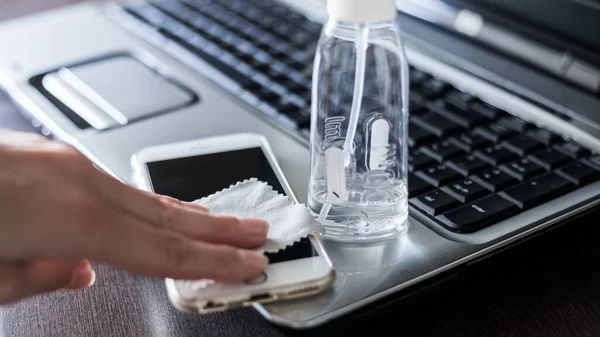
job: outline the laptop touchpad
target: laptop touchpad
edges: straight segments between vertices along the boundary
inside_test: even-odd
[[[88,122],[94,128],[99,130],[116,127],[128,124],[137,120],[183,107],[195,100],[195,96],[189,91],[133,58],[127,57],[112,58],[72,67],[64,67],[55,72],[46,75],[42,81],[44,88]]]

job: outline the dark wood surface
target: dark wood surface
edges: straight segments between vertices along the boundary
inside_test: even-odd
[[[296,335],[309,336],[322,335],[345,336],[355,333],[361,335],[420,336],[538,336],[543,337],[600,336],[600,224],[595,213],[495,256],[472,268],[463,281],[433,297],[423,299],[410,305],[393,305],[367,318],[351,319],[315,331],[291,332],[276,328],[251,309],[245,309],[202,317],[179,312],[171,306],[167,298],[162,280],[143,278],[104,266],[95,266],[98,281],[92,288],[73,292],[65,292],[35,297],[10,306],[0,307],[0,336],[277,336]],[[72,1],[0,0],[0,18],[6,18]],[[35,132],[28,121],[22,117],[4,94],[0,93],[0,127]]]

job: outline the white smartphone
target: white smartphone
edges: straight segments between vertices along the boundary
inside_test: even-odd
[[[251,177],[267,183],[280,193],[287,195],[297,202],[297,198],[290,187],[266,139],[260,135],[250,134],[233,134],[217,137],[149,147],[134,154],[131,162],[138,188],[190,202],[212,194]],[[328,288],[334,282],[335,272],[319,238],[315,234],[277,253],[266,254],[270,261],[261,276],[247,282],[231,284],[167,279],[166,284],[169,297],[176,307],[187,312],[206,313],[225,310],[230,308],[308,296],[317,294]]]

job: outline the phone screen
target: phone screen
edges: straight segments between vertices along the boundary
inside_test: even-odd
[[[253,177],[268,184],[281,194],[286,194],[282,185],[279,181],[266,156],[260,147],[215,153],[151,162],[146,163],[153,190],[157,194],[166,195],[184,201],[191,202],[210,195],[226,188],[236,183]],[[304,239],[285,250],[272,254],[264,254],[269,258],[270,263],[274,263],[310,257],[318,254],[308,239]]]

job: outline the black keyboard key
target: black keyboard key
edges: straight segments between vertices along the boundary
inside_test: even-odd
[[[448,167],[444,165],[440,165],[431,167],[419,171],[415,174],[429,183],[437,187],[447,184],[461,178],[460,174]]]
[[[445,99],[449,104],[458,108],[465,111],[470,109],[472,103],[476,100],[473,96],[467,93],[457,90],[453,90],[446,94]]]
[[[441,116],[433,112],[428,112],[420,116],[413,116],[412,120],[415,124],[432,133],[439,137],[442,137],[447,135],[461,130],[460,126],[444,117]]]
[[[436,136],[432,133],[428,131],[413,123],[409,123],[409,146],[414,147],[418,147],[422,145],[430,142],[436,139]]]
[[[499,145],[494,145],[496,146],[491,146],[475,151],[474,155],[479,158],[485,161],[494,166],[497,166],[504,162],[514,159],[517,157],[515,154],[507,150]]]
[[[516,206],[496,195],[492,195],[462,206],[441,215],[436,218],[448,228],[457,232],[464,233],[471,233],[499,222],[517,214],[519,210]]]
[[[556,149],[562,153],[572,158],[579,158],[589,153],[590,152],[581,146],[573,142],[569,141],[566,142],[562,142],[556,145],[555,146],[555,150]]]
[[[254,94],[262,101],[268,103],[272,105],[279,101],[281,97],[276,93],[264,87],[261,87],[255,90],[254,89]]]
[[[598,170],[600,170],[600,155],[592,155],[592,156],[582,159],[583,162],[588,165]]]
[[[310,128],[299,129],[300,136],[305,140],[311,141],[310,140],[311,132]]]
[[[297,21],[301,20],[301,24],[304,29],[309,32],[316,36],[321,32],[322,25],[318,23],[312,21],[306,20],[304,16],[302,14],[295,12],[291,12],[297,19]],[[273,1],[266,2],[266,6],[272,6]]]
[[[238,83],[246,89],[253,92],[260,89],[260,84],[251,79],[246,75],[240,72],[228,65],[224,63],[216,57],[205,52],[192,46],[190,46],[196,55],[197,55],[212,66],[214,67],[232,80]],[[173,37],[175,40],[185,45],[186,42],[174,36]]]
[[[282,61],[288,65],[291,68],[299,72],[302,72],[306,66],[305,64],[292,59],[286,54],[285,53],[285,57]]]
[[[300,113],[301,109],[300,107],[292,103],[287,102],[283,102],[278,106],[277,105],[276,110],[281,113],[287,115],[296,114]]]
[[[278,69],[270,68],[267,74],[273,81],[281,85],[286,88],[289,92],[294,93],[300,92],[305,89],[302,85],[294,81],[287,76],[287,74],[281,73]]]
[[[532,154],[528,157],[530,160],[543,167],[547,170],[551,170],[564,164],[572,160],[567,156],[556,150],[552,148],[545,148]]]
[[[518,206],[520,209],[529,209],[554,199],[574,189],[575,185],[574,185],[566,179],[554,173],[549,173],[512,187],[500,192],[499,195]]]
[[[282,19],[284,19],[288,22],[296,22],[302,20],[302,15],[294,12],[288,8],[279,4],[275,3],[270,3],[261,1],[257,1],[256,4],[266,10],[270,10],[274,14],[278,16]]]
[[[410,91],[409,100],[410,98],[411,104],[417,104],[424,105],[430,100],[440,96],[440,94],[431,90],[426,88],[422,88],[418,87]]]
[[[485,116],[491,119],[496,119],[506,113],[499,109],[486,103],[482,102],[475,102],[471,105],[471,109],[476,112]]]
[[[305,32],[297,30],[292,29],[291,30],[289,26],[287,29],[289,33],[281,37],[286,37],[290,39],[292,43],[294,43],[296,46],[301,47],[306,46],[311,40],[312,36],[309,34]]]
[[[486,117],[470,110],[461,110],[455,107],[448,105],[441,99],[437,99],[426,106],[431,110],[445,117],[459,125],[465,128],[471,128],[476,125],[481,124],[489,120]]]
[[[497,143],[514,135],[515,133],[514,131],[502,125],[493,123],[492,125],[485,127],[477,127],[474,133],[485,138],[492,142]]]
[[[490,169],[478,174],[471,177],[472,180],[478,183],[493,192],[497,192],[518,183],[518,181],[505,173],[498,169]]]
[[[454,136],[449,139],[453,144],[467,152],[471,152],[478,148],[492,145],[490,141],[472,132],[467,132],[469,133],[464,133],[460,135]]]
[[[578,186],[583,186],[598,180],[600,177],[600,172],[592,167],[581,162],[575,162],[556,170],[557,174],[565,178]]]
[[[428,80],[423,83],[423,87],[428,90],[435,93],[440,95],[445,93],[445,92],[451,88],[451,86],[447,83],[438,79],[433,78]]]
[[[540,148],[544,146],[543,144],[532,138],[524,134],[522,134],[517,136],[513,137],[502,142],[503,146],[509,150],[519,155],[519,156],[523,156]]]
[[[156,8],[146,4],[135,6],[127,8],[126,7],[126,11],[132,13],[146,21],[156,27],[160,27],[168,19],[166,15],[162,12]]]
[[[418,177],[413,174],[409,174],[408,183],[409,198],[412,198],[420,195],[430,191],[434,189],[434,187]]]
[[[421,115],[429,111],[424,105],[413,103],[411,103],[410,108],[410,115]]]
[[[439,162],[445,161],[447,159],[460,154],[463,153],[459,148],[447,141],[438,142],[425,146],[421,148],[421,152],[422,152],[433,158]]]
[[[285,114],[287,117],[295,123],[297,127],[301,129],[310,127],[311,120],[311,116],[306,113],[298,112],[296,113],[291,113]]]
[[[547,130],[539,128],[534,128],[536,129],[528,130],[527,134],[531,137],[542,143],[546,145],[550,145],[558,140],[559,138],[557,135]]]
[[[460,206],[460,202],[447,194],[439,190],[436,190],[429,193],[424,194],[420,196],[410,199],[410,203],[414,206],[428,214],[434,216],[445,212],[455,207]]]
[[[519,133],[523,132],[532,127],[532,125],[525,121],[517,117],[513,116],[508,116],[501,118],[497,123]]]
[[[152,5],[159,7],[162,11],[166,11],[169,15],[185,20],[189,14],[190,13],[186,13],[186,7],[180,3],[176,2],[167,1],[163,1],[161,2],[157,2]]]
[[[431,77],[426,73],[419,70],[414,69],[410,69],[410,81],[411,87],[414,86],[421,85]]]
[[[467,203],[478,199],[490,193],[489,191],[469,178],[446,186],[442,187],[441,190],[451,196],[463,203]]]
[[[541,174],[546,171],[540,166],[527,159],[521,159],[504,164],[499,167],[502,171],[521,181],[527,180]]]
[[[449,160],[446,165],[458,172],[464,176],[469,176],[474,174],[479,171],[489,167],[489,165],[481,160],[471,155],[460,157]]]
[[[422,153],[418,152],[414,153],[409,154],[408,161],[409,171],[411,172],[419,170],[423,168],[431,165],[435,163],[434,159]]]

